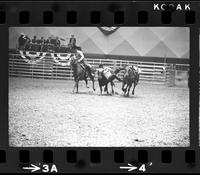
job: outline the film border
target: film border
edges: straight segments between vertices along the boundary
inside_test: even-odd
[[[152,11],[153,2],[102,2],[87,2],[87,5],[80,5],[78,1],[73,3],[69,2],[62,3],[48,2],[11,2],[0,2],[0,12],[6,18],[0,22],[0,37],[4,43],[0,46],[2,61],[0,69],[1,82],[1,94],[0,102],[1,106],[0,113],[0,142],[1,146],[0,151],[3,161],[5,153],[5,162],[0,163],[0,172],[25,172],[21,169],[22,163],[24,158],[19,158],[20,150],[28,150],[30,154],[30,163],[45,163],[43,155],[43,150],[52,150],[54,160],[53,163],[57,165],[59,172],[128,172],[119,169],[119,166],[130,164],[134,165],[138,164],[138,154],[142,155],[141,157],[146,157],[146,150],[148,157],[148,161],[152,161],[155,165],[148,169],[147,172],[200,172],[199,158],[199,120],[198,116],[199,112],[199,86],[197,82],[199,65],[198,61],[199,53],[199,33],[200,21],[199,17],[200,3],[190,2],[192,11],[171,11],[171,13],[163,11]],[[7,57],[8,55],[8,26],[179,26],[190,27],[190,75],[192,84],[190,90],[190,147],[184,148],[152,148],[148,147],[142,148],[82,148],[15,148],[8,147],[8,119],[8,98],[6,94],[8,94],[8,71],[6,65],[8,65]],[[161,150],[170,150],[172,155],[172,162],[168,164],[161,163]],[[124,150],[124,163],[114,163],[114,150]],[[66,152],[70,150],[75,150],[77,157],[76,163],[66,163]],[[95,9],[91,11],[100,12],[100,23],[90,24],[91,20],[90,16],[91,12],[89,9]],[[90,154],[92,150],[100,150],[100,161],[91,163]],[[66,13],[70,11],[72,16],[75,14],[76,21],[66,21]],[[116,22],[114,16],[122,11],[124,12],[124,19]],[[168,13],[171,17],[171,22],[163,23],[161,18]],[[47,12],[46,16],[52,15],[52,20],[45,22],[45,15],[43,16],[44,8]],[[27,15],[26,20],[20,23],[20,13],[22,18]],[[98,157],[98,151],[91,153]],[[147,17],[140,19],[140,14]],[[144,158],[139,158],[142,163]],[[23,154],[27,155],[27,152],[21,152]],[[145,151],[139,153],[140,149]],[[51,156],[46,160],[53,158]],[[184,4],[182,1],[180,4]],[[185,159],[187,156],[187,162]]]

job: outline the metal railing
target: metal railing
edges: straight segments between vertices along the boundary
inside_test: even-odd
[[[73,79],[72,72],[71,68],[68,66],[63,66],[57,65],[51,57],[46,57],[42,60],[39,62],[35,64],[30,64],[26,62],[21,58],[19,54],[9,54],[9,76],[12,77],[24,77],[50,79],[61,79],[65,80],[69,79]],[[148,62],[132,61],[128,60],[110,59],[87,58],[86,57],[87,63],[91,64],[94,68],[98,68],[99,64],[103,64],[106,66],[110,66],[111,68],[115,68],[121,66],[123,66],[129,64],[137,65],[141,70],[140,81],[150,82],[152,83],[167,84],[171,82],[174,77],[172,76],[171,72],[175,71],[175,69],[174,68],[170,68],[169,64],[153,62]],[[123,76],[123,71],[122,70],[119,74],[119,78]],[[187,66],[189,65],[185,65],[183,66]],[[165,68],[165,70],[162,69]],[[97,80],[97,75],[96,78]]]

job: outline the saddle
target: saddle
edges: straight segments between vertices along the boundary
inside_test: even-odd
[[[79,62],[80,65],[85,72],[86,68],[84,64],[85,63]]]
[[[110,76],[112,76],[111,69],[107,67],[105,69],[104,67],[103,73],[106,78],[109,79]]]
[[[88,70],[85,64],[86,63],[80,62],[79,63],[80,65],[83,70],[86,74],[87,77],[88,75]]]

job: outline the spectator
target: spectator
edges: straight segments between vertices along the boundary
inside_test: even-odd
[[[75,48],[76,44],[76,39],[73,34],[72,36],[71,34],[71,37],[69,41],[69,45],[71,48]]]
[[[48,51],[51,40],[51,37],[48,37],[48,39],[44,40],[44,45],[42,49],[45,53],[46,52]]]
[[[51,41],[50,41],[53,46],[57,45],[56,44],[56,39],[53,37],[51,37]]]
[[[49,45],[51,42],[51,37],[47,37],[49,38],[45,41],[45,44]]]
[[[41,44],[44,44],[45,42],[45,41],[44,37],[41,37]]]
[[[25,36],[26,42],[25,46],[25,50],[31,50],[31,40],[26,34]]]
[[[50,44],[54,46],[55,45],[55,41],[56,41],[54,36],[52,35],[51,34],[50,40]]]
[[[60,47],[61,42],[60,41],[58,37],[56,37],[56,39],[55,43],[56,47]]]
[[[31,39],[26,35],[25,36],[27,45],[28,44],[30,44],[31,43]]]
[[[37,40],[37,44],[39,45],[38,48],[39,46],[38,50],[40,51],[43,51],[44,43],[44,37],[41,37],[41,38]]]
[[[37,35],[36,37],[35,35],[31,41],[34,45],[35,44],[37,43]]]
[[[26,46],[27,39],[24,33],[21,33],[19,38],[18,39],[19,50],[24,50],[25,48],[25,44]]]
[[[41,39],[37,39],[37,44],[42,45],[40,44],[44,44],[44,37],[39,38]]]
[[[190,71],[189,67],[187,72],[188,76],[188,87],[190,87]]]

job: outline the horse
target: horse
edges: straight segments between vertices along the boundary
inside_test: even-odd
[[[88,79],[87,81],[88,75],[91,80],[93,85],[93,89],[95,92],[94,81],[94,77],[93,75],[89,75],[88,72],[88,71],[83,63],[79,62],[78,63],[78,58],[75,57],[77,56],[72,55],[69,59],[69,64],[71,67],[73,71],[73,75],[75,83],[73,90],[73,94],[75,90],[76,87],[76,93],[78,93],[78,85],[79,81],[84,80],[86,84],[86,88],[90,88],[88,86]],[[91,71],[95,72],[95,71],[91,66]]]
[[[133,67],[135,66],[127,66],[125,69],[125,71],[122,83],[122,90],[124,93],[124,95],[128,97],[129,96],[129,92],[131,88],[133,83],[134,83],[134,86],[132,91],[132,95],[134,95],[135,88],[139,81],[139,76],[140,70],[138,71]]]
[[[108,84],[110,83],[112,90],[112,94],[114,94],[114,87],[113,89],[114,83],[114,79],[117,79],[119,81],[123,81],[116,75],[124,68],[118,68],[113,71],[109,70],[108,69],[106,73],[105,70],[106,69],[101,68],[103,69],[98,70],[98,79],[100,90],[101,95],[102,93],[102,87],[105,86],[104,91],[105,93],[106,91],[108,95],[109,91],[108,93]]]

